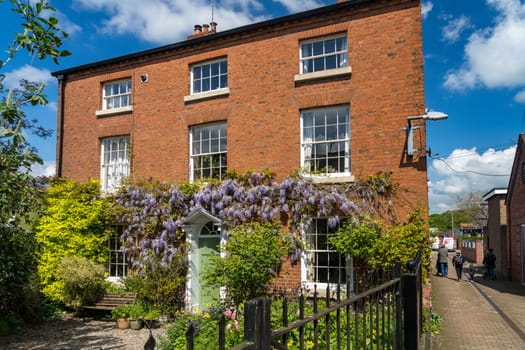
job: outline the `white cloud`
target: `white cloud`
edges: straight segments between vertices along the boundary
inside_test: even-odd
[[[518,103],[525,103],[525,90],[523,90],[519,92],[514,96],[514,101]]]
[[[43,83],[52,83],[56,81],[51,75],[50,71],[46,69],[39,69],[29,65],[25,65],[20,68],[11,71],[6,73],[6,77],[3,83],[4,83],[7,88],[15,88],[19,87],[19,83],[21,79],[26,79],[32,82]]]
[[[431,213],[437,213],[454,208],[456,195],[474,192],[483,194],[496,187],[507,188],[515,151],[515,145],[504,150],[497,151],[493,149],[489,149],[480,154],[475,148],[469,150],[465,149],[456,149],[446,158],[434,159],[431,163],[429,169],[429,178],[436,179],[429,183],[429,204]]]
[[[92,11],[104,12],[107,18],[100,23],[93,23],[104,34],[131,34],[147,42],[156,43],[168,43],[176,41],[185,40],[187,36],[192,34],[194,25],[210,23],[212,15],[212,9],[209,1],[201,0],[152,0],[148,1],[138,0],[75,0],[76,5],[85,10]],[[256,0],[227,0],[215,5],[214,14],[214,21],[218,23],[218,31],[237,27],[265,19],[265,17],[253,14],[263,8],[261,3]]]
[[[433,7],[434,6],[432,2],[428,1],[427,2],[423,2],[421,6],[421,11],[423,20],[427,18],[430,12],[432,11]]]
[[[463,15],[459,17],[451,20],[450,20],[446,26],[442,28],[442,40],[450,43],[454,43],[458,41],[462,33],[467,29],[472,27],[471,23],[469,18]]]
[[[462,90],[482,85],[490,88],[505,87],[518,87],[525,86],[525,5],[518,0],[487,0],[487,3],[495,8],[500,14],[494,18],[494,26],[479,30],[470,36],[464,51],[465,55],[463,65],[459,68],[450,72],[446,75],[444,85],[453,90]]]
[[[56,165],[55,161],[53,161],[45,160],[43,164],[42,165],[38,164],[34,164],[32,167],[31,171],[31,175],[36,177],[41,176],[53,176],[55,175]]]
[[[272,1],[277,2],[283,5],[289,12],[294,13],[304,11],[315,8],[324,6],[325,4],[324,5],[321,1],[311,0],[274,0]]]

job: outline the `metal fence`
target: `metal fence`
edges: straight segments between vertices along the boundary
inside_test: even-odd
[[[327,287],[322,298],[316,289],[310,294],[301,293],[298,297],[281,296],[276,298],[257,298],[246,302],[244,312],[244,342],[235,346],[230,350],[311,349],[391,349],[395,350],[419,348],[422,325],[422,285],[421,250],[414,259],[406,263],[408,273],[401,274],[401,265],[397,264],[390,269],[363,274],[351,284],[347,282],[346,288],[342,289],[340,284],[335,290]],[[279,326],[272,328],[271,303],[282,305],[282,313]],[[219,321],[219,330],[218,349],[225,349],[226,322],[224,316]],[[187,333],[187,350],[194,350],[195,328],[190,324]]]

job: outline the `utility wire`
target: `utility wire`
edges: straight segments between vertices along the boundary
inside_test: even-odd
[[[484,176],[504,177],[507,177],[511,175],[509,174],[491,174],[485,173],[469,170],[462,169],[462,171],[455,169],[443,158],[434,158],[444,163],[449,169],[456,173],[471,173]]]

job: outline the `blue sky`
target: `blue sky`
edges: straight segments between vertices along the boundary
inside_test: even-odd
[[[470,192],[484,193],[495,187],[506,187],[519,133],[525,132],[525,0],[481,0],[475,1],[435,0],[422,2],[425,91],[426,104],[429,109],[444,112],[450,116],[447,120],[427,122],[428,145],[433,152],[429,160],[429,202],[431,214],[455,208],[457,196]],[[5,85],[12,88],[21,77],[44,82],[50,103],[46,108],[30,110],[28,114],[39,119],[44,126],[52,129],[56,128],[57,84],[51,72],[185,40],[192,32],[195,24],[209,23],[212,18],[218,23],[218,31],[224,30],[317,7],[333,4],[336,0],[81,0],[61,1],[53,0],[62,28],[71,35],[64,47],[73,53],[72,57],[63,58],[59,66],[51,62],[32,61],[24,52],[0,70],[6,76]],[[37,174],[53,175],[55,166],[55,135],[47,140],[32,140],[45,162],[44,166],[34,169]],[[15,37],[12,33],[17,27],[18,19],[8,11],[9,2],[5,0],[0,3],[3,25],[0,31],[0,44],[3,49]]]

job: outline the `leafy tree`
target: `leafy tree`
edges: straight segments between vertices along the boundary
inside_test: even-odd
[[[108,212],[109,200],[100,196],[99,181],[92,180],[84,184],[64,179],[54,179],[45,199],[46,209],[35,227],[36,237],[41,249],[38,271],[43,293],[47,298],[54,302],[63,302],[64,282],[60,275],[60,266],[64,257],[76,256],[85,258],[99,264],[104,263],[108,257],[106,242],[110,234],[106,229],[106,216]]]
[[[7,56],[0,59],[0,221],[2,225],[0,232],[0,240],[2,244],[0,251],[0,261],[11,263],[2,264],[3,273],[1,277],[0,284],[7,292],[0,295],[0,314],[25,318],[19,307],[23,298],[36,300],[33,293],[24,293],[23,291],[31,288],[36,266],[34,236],[23,227],[30,227],[31,215],[41,191],[35,178],[30,175],[31,165],[42,162],[36,151],[25,138],[30,133],[43,137],[49,136],[50,132],[39,126],[37,121],[27,117],[23,108],[30,106],[44,105],[48,102],[43,92],[44,85],[23,80],[19,88],[7,90],[3,84],[6,75],[4,70],[20,51],[25,51],[34,59],[42,60],[48,58],[58,63],[58,58],[69,55],[69,52],[60,49],[62,40],[68,36],[58,28],[58,20],[52,15],[55,10],[46,0],[30,2],[18,0],[9,0],[7,4],[0,0],[0,9],[3,5],[3,12],[9,9],[21,17],[21,31],[15,31],[15,37],[7,46]]]

